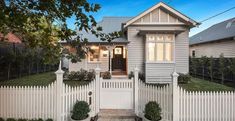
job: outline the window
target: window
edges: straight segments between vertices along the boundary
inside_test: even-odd
[[[90,51],[89,55],[89,59],[88,57],[89,62],[98,62],[99,60],[99,55],[100,51],[98,46],[91,46],[91,50],[94,52],[92,54]]]
[[[146,41],[147,61],[150,62],[172,62],[173,60],[173,56],[174,56],[173,52],[174,42],[174,35],[172,34],[151,34],[146,36]]]
[[[192,50],[192,57],[195,57],[195,50]]]

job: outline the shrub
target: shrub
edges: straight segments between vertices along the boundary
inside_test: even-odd
[[[0,117],[0,121],[6,121],[4,119]]]
[[[53,119],[48,119],[45,121],[53,121]]]
[[[130,79],[134,77],[134,72],[132,70],[128,75],[129,80]]]
[[[42,120],[44,119],[40,118],[36,121],[44,121]]]
[[[145,74],[143,72],[139,72],[138,75],[139,79],[143,81],[145,81]],[[132,70],[128,75],[128,77],[129,79],[134,78],[134,72]]]
[[[9,118],[5,121],[15,121],[17,120],[13,118]]]
[[[190,80],[191,82],[191,76],[189,74],[185,74],[179,73],[178,82],[178,83],[185,84],[187,84]]]
[[[155,121],[160,121],[162,119],[161,114],[161,109],[159,105],[159,104],[154,101],[152,101],[148,102],[145,106],[145,112],[144,110],[145,116],[144,114],[145,118],[147,118],[148,120]]]
[[[27,121],[27,119],[18,119],[18,121]]]
[[[87,72],[85,81],[93,81],[95,78],[95,71],[93,70],[89,72]]]
[[[95,71],[94,70],[89,72],[83,69],[79,70],[81,71],[74,72],[74,71],[71,72],[66,76],[68,79],[69,80],[84,81],[90,81],[94,80],[95,76]]]
[[[85,80],[87,76],[87,72],[88,73],[86,70],[82,69],[79,69],[81,70],[77,72],[76,79],[79,81]]]
[[[88,103],[84,101],[77,101],[73,107],[72,114],[71,118],[75,120],[81,120],[86,119],[89,115],[88,114],[90,111]]]
[[[67,77],[69,80],[75,80],[76,79],[76,75],[77,73],[73,71],[69,73]]]
[[[109,71],[107,71],[102,74],[103,79],[111,79],[111,75]]]

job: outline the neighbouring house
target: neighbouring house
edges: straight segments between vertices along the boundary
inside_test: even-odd
[[[234,58],[235,56],[235,18],[231,18],[231,19],[224,21],[214,25],[203,31],[195,35],[190,38],[190,56],[195,57],[207,56],[208,57],[212,56],[216,58],[217,58],[223,53],[224,56],[228,58]]]
[[[189,63],[188,59],[189,49],[189,32],[190,28],[195,27],[198,23],[190,18],[171,7],[162,2],[157,4],[136,16],[132,17],[104,17],[102,21],[97,24],[103,27],[103,32],[108,33],[116,31],[122,31],[125,33],[124,37],[118,38],[112,41],[111,43],[102,41],[90,33],[85,32],[83,31],[77,33],[82,35],[81,36],[89,39],[89,45],[94,51],[94,53],[89,53],[87,57],[81,62],[75,63],[69,62],[68,67],[70,71],[77,71],[81,69],[81,68],[89,70],[90,69],[95,69],[96,67],[100,67],[102,72],[109,71],[113,75],[127,75],[137,67],[141,72],[145,73],[146,83],[166,83],[171,82],[171,74],[175,71],[181,73],[188,73],[189,69]]]

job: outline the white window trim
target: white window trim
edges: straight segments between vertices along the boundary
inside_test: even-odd
[[[87,61],[89,63],[95,63],[93,64],[101,63],[100,58],[101,60],[100,47],[101,46],[97,46],[99,47],[99,56],[98,61],[90,61],[90,56],[91,52],[88,52],[88,55],[87,58],[88,56]]]
[[[175,34],[169,34],[167,35],[172,35],[173,37],[173,39],[171,43],[172,43],[173,48],[172,52],[173,50],[172,55],[173,53],[172,57],[172,61],[158,61],[157,60],[153,61],[149,61],[148,58],[148,43],[152,41],[150,41],[148,40],[148,36],[155,36],[158,34],[147,34],[145,38],[145,50],[146,60],[145,58],[147,64],[148,63],[175,63],[175,50],[176,52],[175,45]],[[165,60],[165,52],[164,50],[164,60]],[[151,42],[157,43],[155,40]],[[165,44],[164,44],[163,48],[164,48],[165,51]],[[169,42],[161,42],[163,43],[167,43]],[[155,52],[155,57],[157,55]],[[159,35],[161,35],[160,33]]]

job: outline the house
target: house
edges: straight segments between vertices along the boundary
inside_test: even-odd
[[[97,24],[103,27],[103,32],[108,33],[116,31],[122,31],[125,33],[124,37],[117,38],[110,43],[102,41],[97,38],[93,35],[89,33],[83,32],[79,32],[82,36],[89,39],[89,45],[94,51],[94,53],[89,53],[87,57],[81,62],[75,63],[69,62],[69,71],[77,71],[81,69],[81,68],[89,70],[90,69],[95,69],[97,66],[101,68],[102,71],[109,71],[113,75],[127,75],[137,67],[141,72],[145,73],[145,77],[148,83],[166,83],[171,82],[171,75],[174,70],[181,73],[188,73],[188,69],[189,35],[190,28],[195,27],[198,23],[173,8],[162,2],[157,4],[136,16],[132,17],[104,17],[102,21]]]
[[[228,58],[234,58],[235,56],[235,18],[231,18],[231,19],[224,21],[214,25],[203,31],[195,35],[190,38],[190,56],[198,57],[205,56],[209,57],[212,56],[216,58],[217,58],[223,53],[224,56]]]

